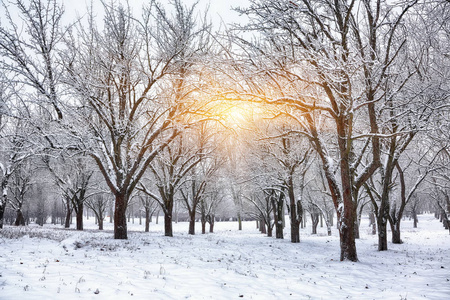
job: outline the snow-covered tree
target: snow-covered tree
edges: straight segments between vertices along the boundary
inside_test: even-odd
[[[186,126],[181,120],[181,116],[189,110],[193,100],[179,85],[186,84],[186,78],[190,76],[191,67],[203,52],[203,40],[208,28],[207,24],[198,24],[195,15],[195,5],[189,8],[184,6],[178,0],[171,3],[175,11],[171,16],[158,1],[152,1],[142,9],[142,17],[133,16],[129,7],[115,3],[103,5],[105,12],[103,28],[95,23],[95,11],[90,11],[86,28],[80,25],[77,33],[68,44],[70,50],[64,59],[69,75],[67,80],[76,96],[77,102],[70,111],[76,123],[70,126],[68,133],[74,137],[76,148],[91,156],[94,160],[115,198],[114,226],[116,239],[127,239],[126,207],[136,186],[152,161]],[[170,86],[175,86],[175,92],[182,93],[179,97],[173,97],[167,92]]]
[[[291,1],[253,0],[248,8],[239,9],[242,13],[249,16],[249,24],[242,26],[241,30],[255,32],[255,39],[249,39],[244,35],[234,37],[243,50],[239,54],[248,56],[244,66],[245,74],[252,71],[255,76],[246,75],[244,96],[247,100],[264,102],[278,107],[282,113],[291,117],[298,126],[298,131],[308,137],[321,162],[327,183],[338,217],[340,238],[341,260],[358,261],[355,243],[355,229],[357,201],[361,187],[380,165],[380,142],[381,134],[377,112],[378,107],[384,105],[387,95],[384,87],[395,79],[392,70],[397,70],[398,55],[404,48],[402,26],[405,17],[417,1],[406,1],[400,4],[382,0],[366,1],[311,1],[307,0]]]

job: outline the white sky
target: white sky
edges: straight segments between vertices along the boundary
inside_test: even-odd
[[[243,18],[238,16],[240,15],[231,9],[233,7],[239,7],[237,6],[245,7],[249,5],[249,0],[199,0],[198,8],[200,8],[202,12],[208,4],[210,5],[209,14],[214,26],[218,27],[223,19],[226,24],[231,23],[237,23],[243,20]],[[61,0],[63,1],[68,22],[72,21],[77,15],[82,16],[90,2],[90,0],[81,1],[73,0]],[[133,8],[136,14],[142,5],[149,2],[148,0],[129,0],[130,4]],[[183,0],[181,1],[187,5],[194,4],[196,0]],[[169,5],[169,0],[160,0],[168,9]],[[98,5],[100,8],[100,0],[93,0],[94,7]],[[120,0],[118,2],[125,2],[124,0]]]

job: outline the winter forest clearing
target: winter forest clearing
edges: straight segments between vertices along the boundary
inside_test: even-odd
[[[0,245],[2,297],[33,296],[105,297],[155,292],[161,298],[197,297],[324,298],[340,297],[409,299],[418,297],[440,299],[450,297],[448,288],[450,215],[450,0],[211,0],[178,0],[94,1],[85,7],[74,1],[52,0],[0,0]],[[130,219],[145,220],[137,230]],[[160,217],[158,227],[146,221]]]
[[[7,227],[0,234],[0,299],[230,299],[336,299],[447,299],[450,294],[450,258],[449,253],[450,235],[442,228],[442,224],[431,215],[420,215],[418,228],[413,228],[412,221],[404,220],[404,243],[398,245],[390,244],[390,251],[377,251],[377,237],[370,234],[369,221],[365,216],[361,225],[361,237],[357,242],[360,263],[338,262],[339,238],[334,227],[332,236],[327,236],[325,228],[318,228],[318,235],[311,235],[311,225],[301,230],[301,242],[296,244],[288,240],[269,238],[259,233],[254,222],[244,222],[242,231],[237,230],[238,222],[217,222],[216,233],[194,236],[186,234],[188,223],[182,222],[174,225],[174,238],[164,237],[163,225],[152,223],[150,233],[145,233],[142,226],[130,224],[129,240],[111,240],[111,228],[108,222],[104,232],[92,229],[97,226],[88,221],[86,231],[65,230],[49,225],[43,227],[33,226],[23,228]]]

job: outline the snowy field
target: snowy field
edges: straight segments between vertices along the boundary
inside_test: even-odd
[[[216,222],[216,233],[212,234],[190,236],[186,235],[188,223],[174,224],[174,238],[163,237],[163,224],[151,224],[151,233],[143,233],[143,225],[129,224],[129,240],[112,240],[112,224],[105,223],[105,232],[96,231],[91,219],[85,222],[86,231],[65,230],[49,225],[42,228],[32,225],[25,228],[7,227],[0,231],[0,299],[234,299],[434,299],[439,300],[450,299],[450,235],[432,215],[420,216],[419,229],[413,229],[411,221],[405,220],[402,226],[404,244],[398,245],[389,244],[390,251],[377,252],[377,237],[368,234],[367,220],[362,220],[361,239],[356,242],[360,262],[339,262],[339,241],[335,228],[332,237],[325,236],[325,228],[319,228],[319,235],[309,235],[311,225],[301,231],[301,244],[291,244],[289,240],[289,228],[285,228],[285,240],[278,240],[261,235],[257,230],[254,222],[246,222],[242,231],[237,231],[237,222]]]

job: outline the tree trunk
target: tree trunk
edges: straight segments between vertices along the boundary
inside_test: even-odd
[[[351,193],[350,178],[345,178],[347,179],[342,180],[343,184],[343,202],[344,202],[342,215],[340,217],[339,227],[340,239],[340,247],[341,251],[340,260],[342,261],[347,260],[356,262],[358,260],[354,233],[355,217],[356,209],[355,211],[354,206],[353,199]],[[350,175],[350,172],[346,173]],[[346,165],[348,166],[348,162]]]
[[[213,214],[209,214],[207,220],[210,226],[209,231],[211,233],[215,232],[214,231],[215,215]]]
[[[189,227],[188,234],[193,235],[195,235],[195,220],[196,219],[192,220],[192,217],[189,221]]]
[[[273,235],[273,225],[270,224],[270,222],[267,226],[267,235],[268,237],[272,237]]]
[[[193,235],[195,235],[195,218],[196,212],[194,208],[190,213],[189,211],[189,229],[188,234]]]
[[[401,244],[403,243],[401,239],[400,221],[399,219],[398,221],[394,223],[395,224],[391,226],[392,236],[392,243],[395,244]]]
[[[311,215],[312,225],[312,234],[317,234],[317,228],[319,221],[319,216],[320,214],[316,212],[309,214]]]
[[[82,201],[81,203],[77,203],[76,220],[76,229],[79,230],[83,230],[83,215],[84,205]]]
[[[203,220],[201,221],[202,227],[202,234],[206,234],[206,220],[201,219]]]
[[[145,209],[145,232],[149,232],[150,218],[151,218],[150,215],[150,210],[148,206],[146,206]]]
[[[267,234],[266,225],[266,224],[263,218],[262,218],[259,223],[260,225],[260,232],[263,234]]]
[[[173,233],[172,218],[172,211],[165,211],[164,214],[164,224],[165,236],[173,237]]]
[[[376,228],[376,224],[375,215],[373,211],[372,210],[369,214],[369,218],[370,222],[369,226],[373,227],[372,228],[371,234],[374,235],[375,235],[377,231]]]
[[[5,204],[1,203],[0,206],[0,229],[4,228],[3,227],[4,219],[4,214],[6,206],[6,202]]]
[[[354,225],[355,227],[354,226],[355,235],[355,239],[359,239],[360,238],[359,223],[360,223],[358,219],[360,218],[357,217]]]
[[[65,220],[65,226],[63,227],[67,228],[70,228],[71,218],[71,214],[72,212],[68,205],[68,207],[67,208]]]
[[[279,193],[281,194],[277,197],[275,193],[272,197],[272,204],[274,215],[274,220],[276,236],[277,239],[282,239],[284,238],[283,229],[283,217],[282,219],[283,211],[284,197],[284,193]]]
[[[299,243],[300,241],[300,225],[303,214],[303,208],[301,202],[302,201],[296,201],[294,191],[292,176],[289,177],[288,192],[290,207],[290,209],[289,214],[290,212],[291,238],[291,243]]]
[[[127,199],[126,195],[120,194],[116,194],[115,202],[114,221],[114,239],[127,239],[127,225],[126,212],[128,199]]]
[[[300,223],[299,221],[293,222],[291,219],[291,243],[299,243],[300,241]]]
[[[19,208],[18,210],[17,208],[17,213],[15,222],[15,226],[23,226],[25,225],[25,221],[23,213],[21,208]]]
[[[388,250],[387,235],[387,228],[386,219],[383,218],[383,217],[379,217],[377,218],[378,238],[378,251],[384,251]]]
[[[103,215],[101,215],[98,219],[98,228],[99,230],[103,230],[104,228],[104,224]]]
[[[238,230],[242,230],[242,221],[240,212],[239,211],[237,215],[238,223]]]
[[[416,210],[415,209],[412,211],[413,223],[413,228],[417,228],[418,224],[418,218]]]

